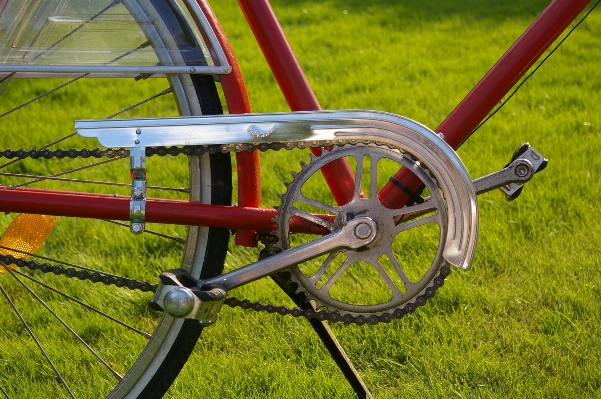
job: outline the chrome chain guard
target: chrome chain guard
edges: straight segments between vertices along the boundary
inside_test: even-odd
[[[76,122],[76,131],[80,136],[97,138],[102,146],[134,148],[160,146],[210,145],[228,143],[250,144],[275,143],[315,146],[315,142],[328,142],[333,145],[348,143],[374,143],[414,155],[433,174],[443,193],[444,205],[446,209],[446,235],[444,242],[443,258],[450,264],[466,270],[470,267],[476,245],[478,230],[478,211],[475,191],[469,174],[455,151],[437,134],[423,125],[404,117],[392,114],[372,111],[321,111],[307,112],[189,117],[130,119],[108,120],[84,120]],[[245,278],[242,272],[237,278],[244,282]]]

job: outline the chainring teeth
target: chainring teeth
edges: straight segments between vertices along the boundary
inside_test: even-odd
[[[352,151],[362,151],[354,157],[356,158],[378,152],[378,159],[388,158],[402,165],[401,158],[417,166],[422,172],[422,176],[430,180],[429,185],[436,191],[436,195],[442,195],[442,190],[432,171],[419,162],[419,159],[406,151],[386,145],[379,145],[369,142],[365,144],[349,144],[328,150],[323,149],[320,155],[310,154],[312,160],[308,163],[300,162],[301,171],[292,173],[294,180],[286,185],[287,193],[279,195],[283,202],[277,208],[278,216],[272,220],[278,224],[277,234],[279,239],[277,245],[279,249],[284,250],[289,249],[288,230],[288,220],[293,214],[295,197],[309,178],[316,173],[325,165],[334,160],[347,156],[353,156]],[[440,258],[442,262],[429,268],[422,279],[428,274],[434,273],[431,279],[408,298],[398,301],[393,297],[383,304],[396,303],[390,308],[375,311],[361,312],[362,305],[347,304],[346,309],[335,306],[331,302],[341,302],[331,297],[328,289],[327,298],[322,298],[314,293],[306,284],[311,284],[298,266],[291,268],[289,281],[297,286],[296,293],[304,293],[307,299],[312,302],[317,310],[326,309],[333,315],[337,314],[342,318],[357,320],[357,318],[368,318],[373,316],[385,319],[399,317],[399,311],[403,314],[412,312],[416,306],[421,306],[438,288],[438,280],[442,274],[446,262]],[[434,272],[433,267],[438,269]],[[438,206],[442,204],[437,201]]]

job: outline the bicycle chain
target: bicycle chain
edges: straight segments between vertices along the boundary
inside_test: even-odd
[[[347,324],[353,324],[362,325],[367,324],[374,325],[383,322],[387,323],[395,319],[400,318],[409,313],[413,313],[418,307],[425,305],[427,299],[433,297],[437,289],[443,286],[445,278],[451,273],[449,264],[445,264],[440,270],[437,276],[434,280],[434,286],[427,289],[424,295],[417,296],[414,301],[407,304],[402,308],[398,309],[390,313],[384,312],[380,314],[367,317],[361,315],[355,316],[348,314],[342,315],[336,311],[330,311],[310,309],[291,308],[283,305],[279,306],[271,304],[264,304],[260,302],[251,302],[247,300],[241,300],[235,297],[227,298],[224,303],[231,307],[239,307],[243,309],[251,309],[258,312],[277,313],[281,315],[290,315],[294,317],[303,317],[309,319],[317,319],[321,321],[340,322]]]
[[[88,280],[94,283],[101,282],[106,285],[114,285],[118,287],[126,287],[132,290],[139,290],[143,292],[154,292],[158,285],[153,285],[147,282],[142,282],[123,277],[113,275],[97,271],[91,272],[87,270],[78,270],[74,268],[67,268],[57,265],[52,265],[48,263],[40,263],[34,260],[27,260],[20,258],[16,258],[11,255],[0,255],[0,261],[3,265],[1,267],[7,267],[12,264],[16,265],[21,268],[25,267],[31,270],[39,270],[44,273],[51,273],[64,276],[71,278],[77,278],[81,280]]]
[[[355,316],[347,314],[341,315],[336,311],[325,311],[321,310],[293,308],[243,300],[233,297],[227,298],[224,303],[231,307],[238,307],[246,310],[250,309],[260,312],[274,313],[324,321],[372,325],[382,322],[388,322],[413,312],[416,308],[425,304],[426,300],[433,296],[436,290],[444,284],[444,278],[450,274],[450,266],[445,263],[434,280],[434,285],[426,290],[424,294],[417,297],[411,302],[391,313],[384,313],[367,317],[361,315]],[[146,156],[150,157],[156,155],[160,156],[195,155],[222,153],[259,151],[303,149],[309,147],[325,147],[360,144],[384,144],[365,140],[325,140],[317,141],[259,143],[247,143],[223,145],[171,146],[146,147]],[[92,272],[43,263],[32,260],[19,259],[9,255],[0,255],[0,261],[7,265],[16,264],[17,266],[68,277],[122,287],[127,287],[132,290],[139,290],[143,292],[154,292],[158,286],[146,282],[142,282],[99,272]],[[86,149],[28,150],[22,149],[15,151],[9,149],[0,151],[0,158],[14,159],[37,158],[49,159],[54,158],[104,158],[125,157],[129,156],[129,149],[125,148],[114,149],[110,148],[104,149],[97,148],[93,150]]]

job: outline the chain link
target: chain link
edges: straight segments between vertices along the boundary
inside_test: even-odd
[[[6,255],[0,255],[0,262],[6,265],[1,267],[8,267],[12,264],[22,268],[27,268],[31,270],[38,270],[44,273],[51,273],[60,276],[65,276],[71,278],[77,278],[81,280],[87,280],[96,283],[100,282],[106,285],[113,285],[119,287],[126,287],[132,290],[139,290],[143,292],[154,292],[158,285],[153,285],[147,282],[142,282],[127,278],[113,275],[97,271],[92,272],[84,269],[68,268],[58,265],[52,265],[48,263],[40,263],[34,260],[28,260],[20,258],[16,258],[8,254]]]
[[[170,147],[161,146],[151,147],[146,147],[146,156],[150,157],[155,155],[160,156],[196,155],[221,153],[240,152],[252,152],[256,150],[263,152],[270,150],[277,151],[283,149],[289,150],[296,149],[303,149],[309,147],[328,147],[336,145],[356,144],[361,142],[357,140],[324,140],[320,141],[301,141],[262,143],[246,143],[236,144],[183,146],[183,147],[172,146]],[[29,150],[24,149],[16,150],[7,149],[0,152],[0,158],[14,159],[12,158],[24,159],[28,158],[35,159],[41,158],[48,159],[56,158],[59,159],[68,158],[72,159],[79,158],[100,158],[107,157],[109,158],[129,156],[129,149],[125,148],[114,149],[112,148],[103,149],[97,148],[92,150],[88,149],[73,149],[65,150],[61,149],[53,150],[46,149],[40,150],[33,149]],[[369,143],[366,141],[360,141],[363,143]]]
[[[406,313],[412,313],[416,308],[425,304],[426,300],[433,296],[436,290],[444,284],[444,278],[450,274],[450,266],[446,264],[440,270],[434,281],[433,286],[427,289],[425,293],[403,307],[393,312],[367,316],[344,314],[334,311],[294,308],[244,300],[233,297],[228,298],[224,301],[228,306],[257,311],[334,322],[341,322],[347,324],[375,324],[403,317]],[[146,157],[156,156],[200,155],[204,154],[249,152],[258,151],[303,149],[309,147],[326,147],[372,143],[366,140],[324,140],[320,141],[300,141],[261,143],[244,143],[234,144],[185,146],[181,147],[171,146],[146,147]],[[142,282],[99,272],[92,272],[43,263],[32,260],[18,259],[10,255],[0,255],[0,261],[7,265],[14,264],[18,266],[53,274],[110,285],[148,292],[154,292],[158,286],[146,282]],[[87,149],[28,150],[22,149],[16,151],[8,149],[0,152],[0,158],[36,159],[41,158],[47,159],[56,158],[104,158],[125,157],[129,156],[129,149],[125,148],[114,149],[112,148],[102,149],[97,148],[93,150]]]
[[[392,313],[385,312],[375,315],[371,315],[367,317],[360,315],[356,316],[349,314],[341,314],[336,311],[330,311],[310,309],[301,309],[297,307],[292,308],[285,306],[278,306],[271,304],[264,304],[260,302],[251,302],[247,300],[243,300],[233,297],[227,298],[224,303],[233,308],[238,307],[246,310],[249,309],[259,312],[276,313],[280,315],[289,315],[295,317],[303,317],[307,319],[317,319],[321,321],[339,322],[346,324],[353,324],[362,325],[367,324],[374,325],[383,322],[387,323],[395,319],[400,318],[409,313],[413,313],[417,308],[424,305],[429,298],[433,297],[437,289],[443,286],[445,278],[449,275],[451,271],[449,265],[445,263],[434,280],[433,286],[428,288],[423,295],[417,296],[414,301],[407,304],[402,308],[395,309]]]

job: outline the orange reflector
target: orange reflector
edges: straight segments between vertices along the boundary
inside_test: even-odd
[[[23,214],[17,216],[8,227],[0,239],[0,255],[10,255],[18,259],[28,259],[30,254],[35,253],[47,238],[53,227],[57,218],[56,216],[52,216],[32,214]],[[6,269],[0,264],[0,273],[7,273]],[[11,270],[16,268],[16,265],[8,265]],[[6,248],[14,249],[18,251],[12,251]]]

